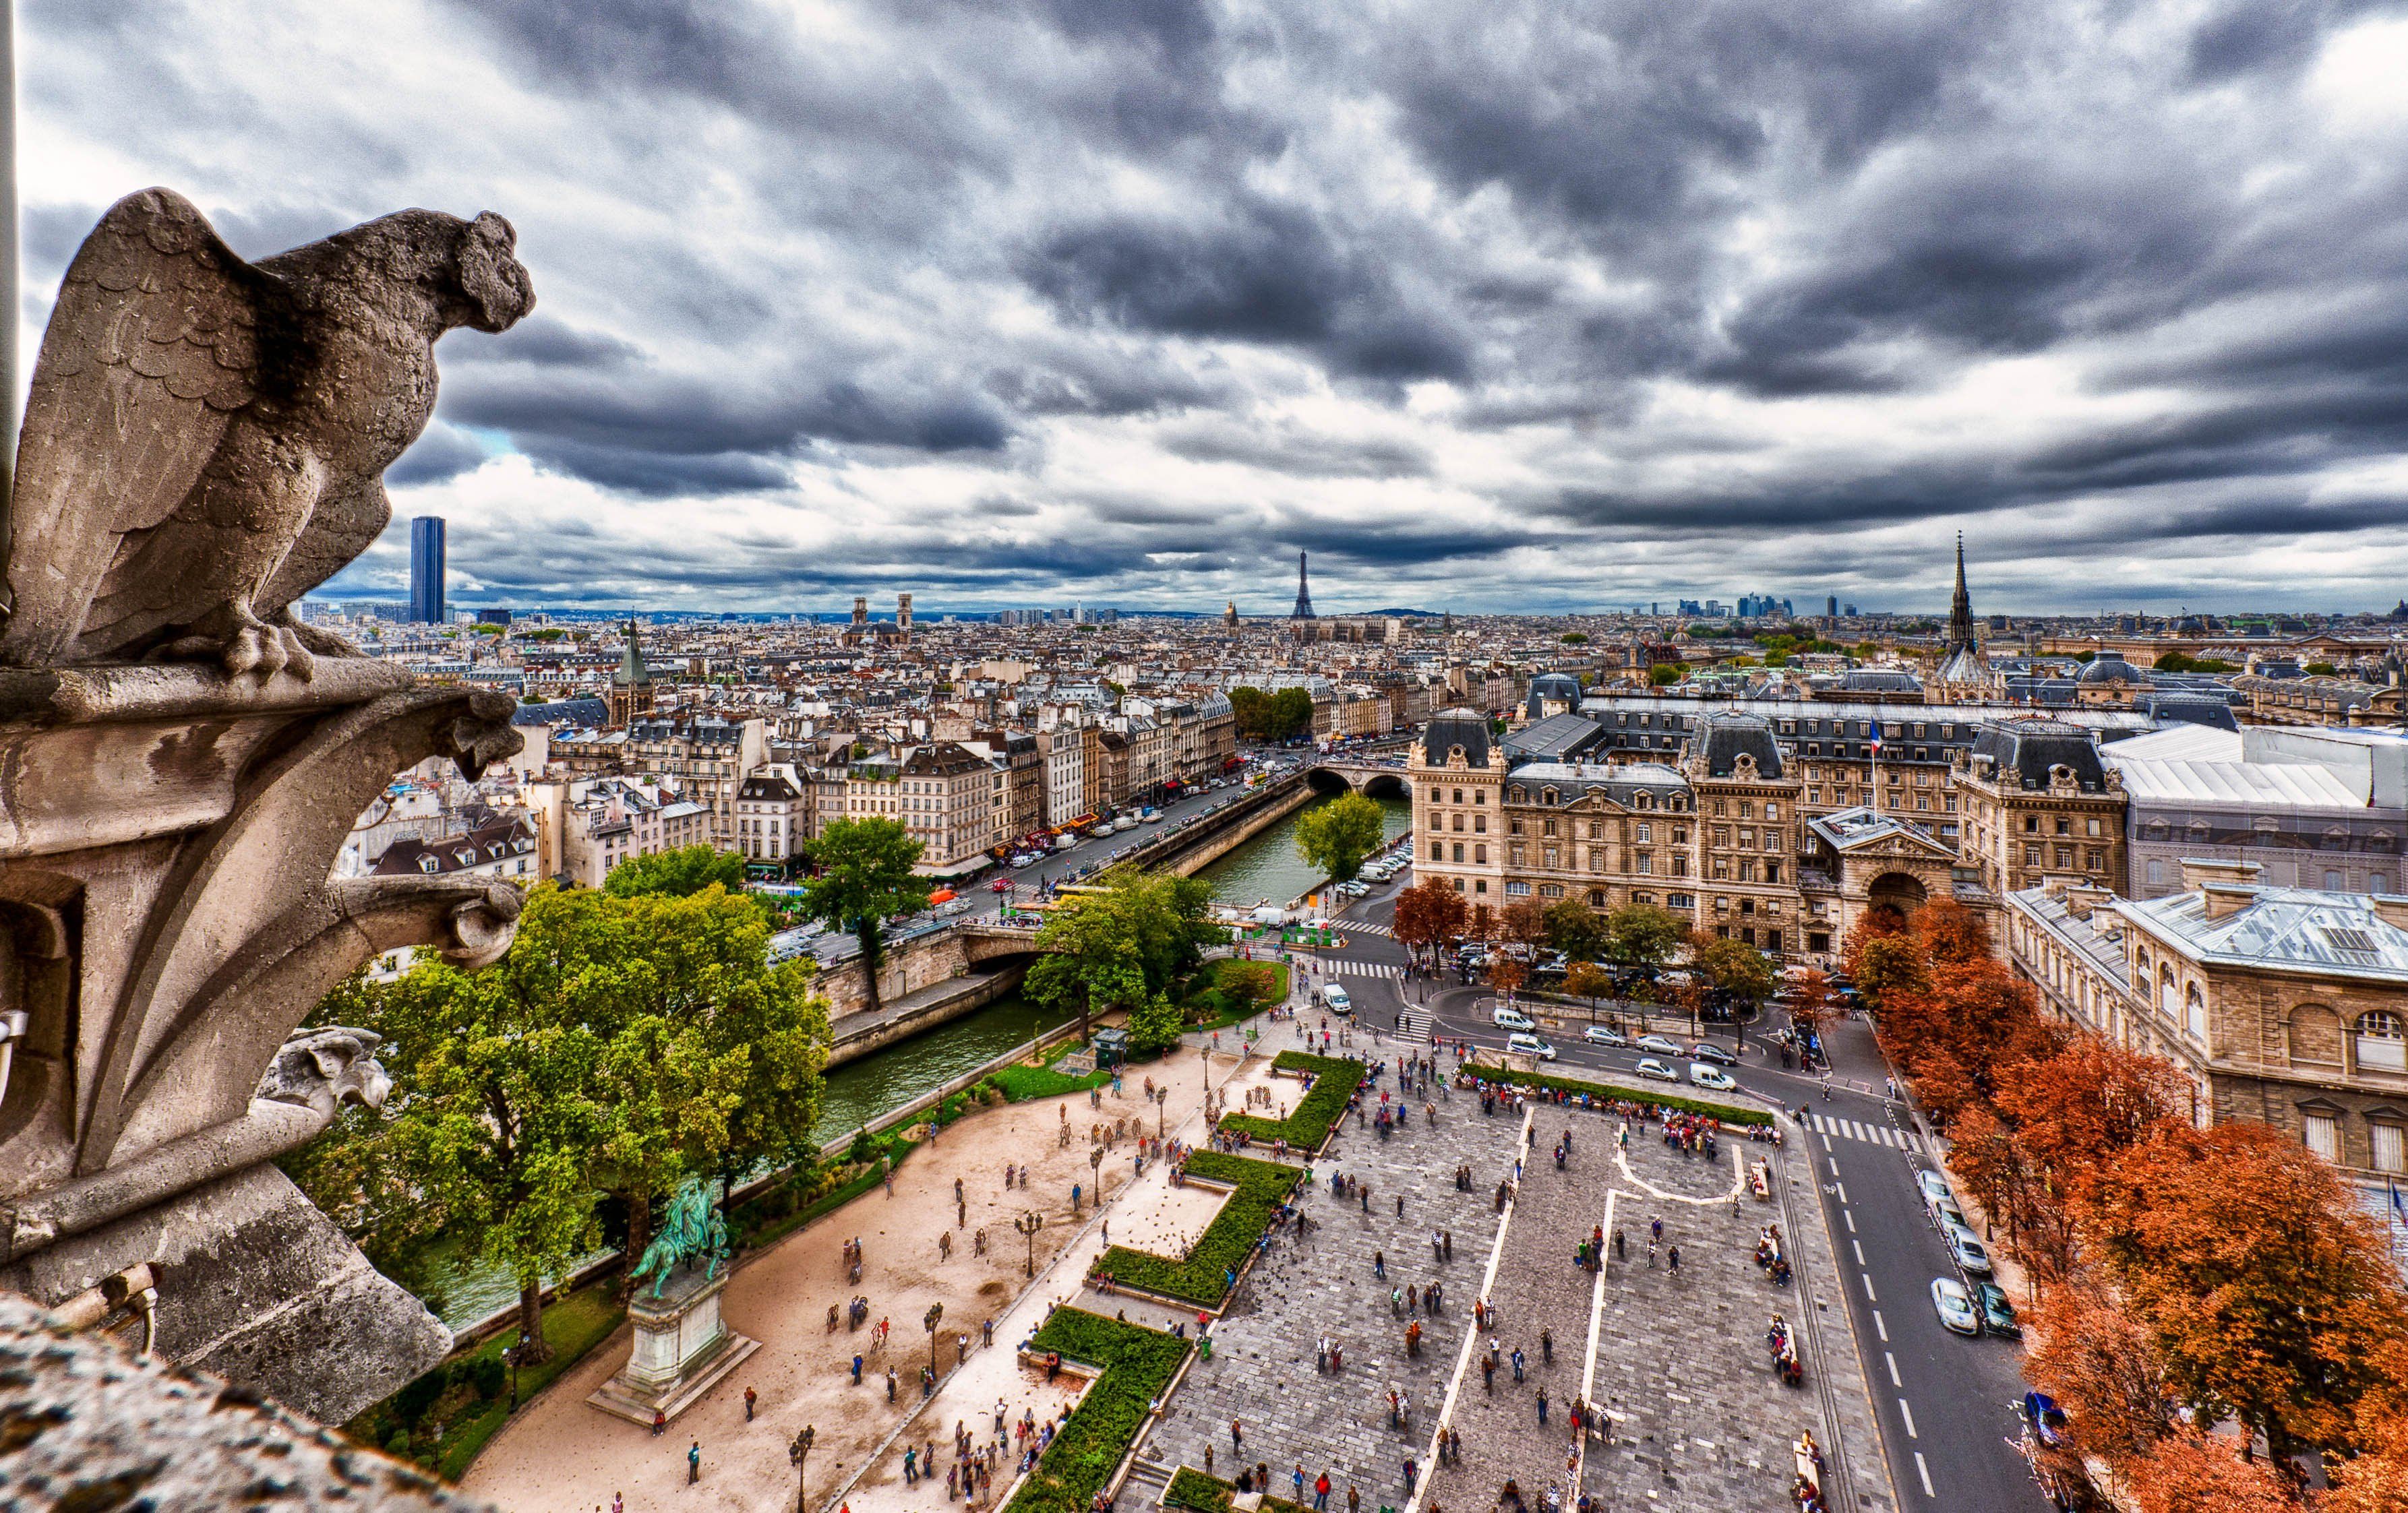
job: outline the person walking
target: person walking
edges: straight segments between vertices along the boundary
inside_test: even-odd
[[[751,1422],[754,1419],[757,1395],[755,1390],[748,1384],[743,1394],[746,1422]]]
[[[1681,1254],[1679,1246],[1676,1244],[1670,1247],[1668,1256],[1668,1267],[1670,1275],[1678,1275],[1681,1265]]]
[[[1538,1420],[1541,1427],[1546,1426],[1548,1416],[1548,1399],[1545,1390],[1542,1386],[1538,1392],[1536,1402]]]
[[[1518,1345],[1511,1354],[1511,1360],[1513,1381],[1518,1384],[1525,1380],[1525,1355]]]
[[[1240,1420],[1232,1419],[1230,1425],[1230,1431],[1234,1451],[1242,1452],[1243,1444],[1242,1434],[1242,1424]]]
[[[698,1438],[691,1446],[687,1457],[689,1467],[689,1485],[698,1483],[700,1454]]]
[[[1347,1491],[1347,1504],[1348,1513],[1359,1513],[1360,1494],[1354,1484],[1350,1481]]]
[[[1551,1329],[1542,1328],[1541,1338],[1543,1363],[1552,1364],[1553,1357],[1553,1341]]]
[[[1332,1484],[1326,1469],[1314,1481],[1314,1500],[1313,1506],[1317,1513],[1326,1513]]]

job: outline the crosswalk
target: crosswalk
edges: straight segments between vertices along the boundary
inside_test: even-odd
[[[1331,975],[1367,978],[1394,982],[1402,982],[1401,968],[1392,964],[1383,964],[1330,959],[1323,963],[1323,971]]]
[[[1340,919],[1329,921],[1332,928],[1349,933],[1383,937],[1389,934],[1386,928],[1370,921]]]
[[[1840,1118],[1829,1118],[1817,1114],[1811,1118],[1812,1128],[1818,1134],[1922,1153],[1926,1149],[1920,1136],[1905,1133],[1886,1125],[1869,1124]]]

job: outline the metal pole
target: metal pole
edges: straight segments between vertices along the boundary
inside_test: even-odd
[[[6,578],[11,538],[13,476],[20,421],[18,358],[20,293],[19,231],[16,137],[15,0],[0,0],[0,618],[12,607]]]

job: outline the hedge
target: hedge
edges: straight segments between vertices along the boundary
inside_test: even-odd
[[[1029,1348],[1104,1368],[1009,1503],[1010,1513],[1087,1513],[1094,1497],[1106,1484],[1141,1429],[1149,1405],[1166,1392],[1192,1346],[1188,1339],[1066,1306],[1055,1309],[1033,1337]]]
[[[1238,1272],[1268,1225],[1271,1215],[1287,1199],[1300,1178],[1296,1167],[1207,1150],[1192,1151],[1185,1163],[1188,1175],[1232,1184],[1233,1191],[1184,1262],[1115,1245],[1098,1258],[1089,1276],[1109,1273],[1117,1283],[1208,1307],[1217,1306],[1229,1291],[1225,1276]]]
[[[1316,1152],[1336,1122],[1341,1120],[1352,1098],[1369,1072],[1364,1063],[1351,1059],[1321,1057],[1291,1050],[1280,1052],[1272,1062],[1274,1071],[1300,1072],[1315,1078],[1286,1120],[1273,1120],[1244,1114],[1226,1115],[1220,1122],[1224,1132],[1245,1132],[1260,1142],[1285,1138],[1291,1147]]]
[[[1013,1065],[998,1069],[990,1079],[1003,1093],[1009,1102],[1015,1103],[1086,1091],[1108,1084],[1111,1079],[1110,1071],[1100,1070],[1075,1076],[1046,1067]]]
[[[1463,1071],[1492,1083],[1507,1083],[1526,1088],[1534,1086],[1619,1100],[1651,1104],[1659,1108],[1713,1118],[1727,1124],[1773,1125],[1775,1117],[1769,1112],[1708,1102],[1672,1094],[1570,1078],[1544,1073],[1535,1073],[1482,1065],[1467,1065]]]
[[[1167,1505],[1193,1509],[1199,1513],[1228,1513],[1235,1494],[1233,1485],[1182,1465],[1175,1473],[1165,1493]],[[1265,1495],[1260,1506],[1276,1513],[1308,1513],[1303,1506],[1274,1495]]]

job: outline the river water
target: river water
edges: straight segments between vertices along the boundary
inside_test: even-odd
[[[823,1143],[838,1139],[946,1081],[971,1071],[1070,1017],[1067,1011],[1043,1008],[1015,993],[958,1019],[852,1062],[828,1074],[818,1135]],[[1298,818],[1326,799],[1317,799],[1200,872],[1223,902],[1250,906],[1266,898],[1283,905],[1324,880],[1321,874],[1297,855],[1294,839]],[[447,1241],[429,1257],[425,1270],[444,1323],[457,1330],[513,1305],[517,1293],[510,1277],[476,1263]],[[1384,835],[1391,840],[1405,832],[1411,806],[1402,800],[1383,800]]]
[[[1295,843],[1297,823],[1303,815],[1329,800],[1320,797],[1204,868],[1198,876],[1211,883],[1216,899],[1245,906],[1267,901],[1283,906],[1325,880],[1325,875],[1298,856]],[[1404,834],[1410,823],[1411,807],[1407,800],[1379,799],[1383,812],[1383,835],[1390,842]]]

